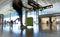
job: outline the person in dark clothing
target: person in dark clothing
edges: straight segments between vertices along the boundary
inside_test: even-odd
[[[10,23],[10,27],[14,28],[13,27],[13,20],[11,20]]]
[[[22,18],[22,7],[27,8],[25,9],[30,9],[32,8],[25,7],[22,2],[22,0],[13,0],[13,5],[12,3],[13,9],[15,9],[18,13],[20,18],[21,26],[22,27],[23,27]]]
[[[47,23],[47,27],[49,23],[49,22],[50,21],[45,22]]]
[[[52,20],[50,23],[50,30],[52,30]]]
[[[52,30],[52,17],[49,17],[50,25],[50,30]]]

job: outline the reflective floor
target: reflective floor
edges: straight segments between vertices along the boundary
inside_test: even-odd
[[[11,28],[9,24],[5,25],[3,25],[3,30],[1,26],[0,28],[0,37],[60,37],[60,32],[58,31],[53,32],[55,31],[41,31],[39,30],[39,26],[38,25],[34,25],[32,28],[30,27],[26,29],[21,30],[19,26],[19,24],[14,24],[12,29],[12,26]]]

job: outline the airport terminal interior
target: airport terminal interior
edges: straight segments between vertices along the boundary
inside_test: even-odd
[[[22,19],[23,23],[23,27],[21,29],[21,22],[20,18],[18,14],[19,14],[13,7],[12,5],[13,1],[14,0],[0,0],[0,37],[60,37],[60,0],[21,0],[24,6],[28,7],[29,8],[33,8],[31,9],[30,10],[23,7],[22,6],[22,11],[23,15],[22,13],[23,17]],[[15,1],[16,1],[17,0],[15,0]],[[13,23],[12,24],[12,22],[13,22]]]

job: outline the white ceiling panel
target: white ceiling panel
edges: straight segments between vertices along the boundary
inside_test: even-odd
[[[0,0],[0,14],[2,14],[6,15],[14,12],[16,10],[13,10],[12,5],[12,0]]]
[[[0,14],[5,14],[3,15],[8,14],[14,12],[16,10],[13,10],[12,5],[12,0],[0,0]],[[56,3],[60,2],[60,0],[34,0],[42,6],[45,6]],[[30,7],[32,7],[28,5],[26,0],[22,0],[25,6]]]

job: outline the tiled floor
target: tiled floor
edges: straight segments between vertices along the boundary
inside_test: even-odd
[[[2,28],[0,28],[0,37],[60,37],[60,32],[58,31],[59,32],[55,31],[56,32],[50,31],[39,31],[38,25],[36,25],[32,28],[26,29],[21,30],[19,26],[19,25],[14,24],[12,29],[9,25],[4,26],[2,30]]]

